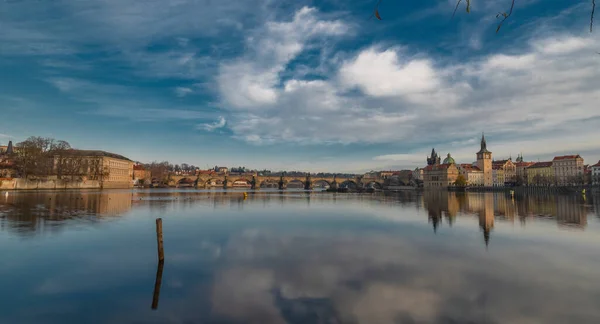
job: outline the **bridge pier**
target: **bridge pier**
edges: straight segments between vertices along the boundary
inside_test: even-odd
[[[260,185],[257,181],[255,176],[253,176],[252,179],[251,184],[251,188],[252,190],[256,190],[260,189]]]
[[[228,180],[226,175],[224,178],[223,185],[223,189],[225,190],[228,188],[227,185]]]

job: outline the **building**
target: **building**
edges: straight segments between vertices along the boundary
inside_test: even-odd
[[[468,186],[483,186],[484,181],[483,172],[476,166],[472,164],[456,164],[459,171],[459,175],[462,175],[466,180]]]
[[[591,176],[592,184],[597,186],[600,185],[600,160],[595,164],[591,166],[590,165],[591,172]]]
[[[457,168],[454,160],[449,153],[441,164],[437,163],[439,160],[435,151],[432,151],[432,155],[435,159],[428,158],[428,163],[435,160],[436,164],[432,165],[428,165],[423,171],[424,183],[424,187],[429,188],[446,188],[453,185],[457,178],[459,174],[458,168]]]
[[[436,149],[432,148],[431,156],[429,157],[427,157],[427,165],[436,165],[441,164],[441,159],[435,151],[435,150]]]
[[[505,184],[505,173],[503,168],[499,165],[492,165],[492,186],[497,187],[503,187]]]
[[[16,177],[17,169],[16,171],[15,163],[13,157],[14,151],[12,141],[9,141],[8,146],[0,146],[0,178],[9,178]]]
[[[533,185],[538,186],[543,185],[547,186],[554,183],[554,179],[553,162],[537,162],[527,168],[527,173],[528,185]]]
[[[501,175],[502,173],[502,178],[504,182],[502,185],[513,185],[516,181],[516,167],[515,163],[513,163],[511,158],[506,160],[502,160],[492,161],[492,169],[498,169],[502,170]]]
[[[557,156],[553,159],[552,164],[555,180],[556,185],[570,185],[581,184],[583,181],[583,168],[584,162],[583,158],[579,155],[567,155],[563,156]]]
[[[134,162],[123,156],[108,152],[97,150],[82,150],[72,149],[66,151],[63,155],[54,157],[54,167],[56,172],[60,164],[60,159],[65,159],[66,165],[72,165],[77,164],[77,173],[71,173],[71,176],[76,175],[83,180],[96,180],[101,182],[102,188],[131,188],[133,185],[133,168]]]
[[[492,153],[487,148],[487,144],[483,133],[480,144],[480,149],[477,153],[477,163],[476,161],[477,166],[483,173],[483,180],[484,186],[489,187],[493,186],[492,169]]]
[[[457,178],[459,173],[456,165],[452,163],[453,164],[441,164],[431,165],[427,166],[424,170],[424,188],[437,188],[444,189],[448,187],[453,185]]]
[[[139,163],[137,163],[133,165],[133,181],[134,185],[139,185],[150,184],[151,180],[151,172],[150,170],[146,170],[144,166]]]
[[[423,181],[423,168],[414,168],[416,169],[412,171],[412,179],[415,181]]]
[[[515,183],[518,185],[526,184],[530,183],[528,181],[527,168],[532,165],[536,163],[532,162],[523,162],[521,157],[521,161],[520,162],[518,157],[516,164],[515,162],[516,172],[516,176]]]

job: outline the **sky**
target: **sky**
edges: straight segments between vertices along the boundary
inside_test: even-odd
[[[218,1],[214,0],[7,0],[0,2],[0,145],[38,135],[67,141],[75,148],[107,150],[140,162],[163,161],[193,164],[203,168],[219,166],[244,166],[255,169],[350,172],[423,167],[433,147],[444,157],[449,152],[460,163],[473,163],[483,131],[495,159],[515,158],[521,152],[528,161],[549,160],[555,155],[579,154],[591,165],[600,159],[600,30],[589,33],[591,1],[553,0],[518,0],[513,14],[496,34],[496,12],[509,10],[510,0],[473,0],[470,14],[462,4],[453,18],[454,0],[382,1],[379,10],[382,20],[369,19],[377,0]]]

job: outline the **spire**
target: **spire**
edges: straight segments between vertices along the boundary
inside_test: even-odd
[[[491,152],[487,150],[487,145],[483,131],[482,134],[480,145],[480,151],[477,153],[491,153]]]
[[[15,153],[13,151],[13,145],[12,141],[9,141],[7,149],[6,154],[11,154]]]
[[[487,145],[486,142],[483,131],[482,133],[481,144],[481,149],[483,150],[487,149]]]

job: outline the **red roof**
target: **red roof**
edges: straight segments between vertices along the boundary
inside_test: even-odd
[[[532,165],[536,163],[534,162],[519,162],[515,164],[518,167],[527,167]]]
[[[553,161],[559,160],[563,160],[572,159],[581,158],[581,156],[577,154],[578,155],[570,155],[558,156],[554,157]]]
[[[550,167],[552,166],[552,162],[538,162],[530,166],[528,167],[530,168],[539,168]]]
[[[590,167],[600,167],[600,161],[599,159],[598,163],[595,164]]]
[[[453,164],[448,163],[447,164],[431,165],[428,166],[424,168],[424,170],[429,171],[435,170],[434,169],[434,167],[439,170],[440,169],[446,169]]]
[[[492,161],[492,164],[502,164],[502,165],[506,163],[508,163],[506,162],[510,160],[507,159],[505,160],[498,160]]]
[[[461,167],[466,170],[471,171],[482,171],[476,166],[471,165],[473,164],[460,164]]]
[[[144,165],[134,165],[133,168],[133,170],[142,170],[142,171],[146,169],[142,166]]]

